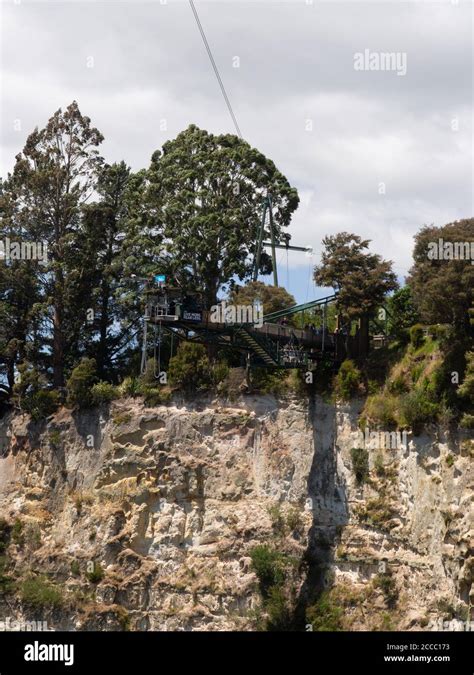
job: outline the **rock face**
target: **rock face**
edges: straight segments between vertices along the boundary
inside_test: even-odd
[[[381,628],[422,629],[441,620],[468,618],[472,601],[472,469],[473,441],[465,436],[449,437],[437,429],[418,437],[408,436],[406,447],[368,450],[369,470],[362,483],[355,478],[353,449],[361,446],[357,425],[358,403],[339,408],[317,399],[276,401],[273,397],[245,396],[237,404],[206,400],[148,408],[135,399],[117,401],[110,409],[77,414],[63,409],[41,426],[30,423],[27,417],[8,414],[0,422],[0,514],[21,535],[10,538],[8,547],[9,569],[18,586],[34,570],[61,587],[65,601],[55,609],[32,610],[18,592],[0,596],[1,613],[17,619],[41,618],[53,629],[112,630],[253,630],[261,602],[257,581],[249,554],[256,545],[279,543],[294,559],[306,561],[294,589],[301,605],[316,592],[333,586],[344,609],[343,627],[352,630]]]

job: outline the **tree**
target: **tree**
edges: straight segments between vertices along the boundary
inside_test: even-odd
[[[407,337],[407,330],[416,324],[419,320],[419,316],[413,304],[413,299],[410,286],[406,285],[394,293],[388,300],[389,322],[389,333],[398,338]]]
[[[297,192],[277,169],[274,163],[244,141],[233,135],[213,135],[192,125],[174,139],[164,144],[163,149],[154,153],[148,175],[147,201],[149,212],[163,238],[164,251],[160,250],[160,266],[176,283],[201,290],[208,306],[215,304],[219,290],[236,277],[241,280],[249,278],[252,267],[251,257],[255,252],[257,236],[261,218],[263,197],[268,193],[272,196],[276,238],[281,238],[299,201]],[[268,273],[268,261],[264,260],[265,269]],[[156,244],[163,249],[160,239]]]
[[[126,248],[124,244],[130,223],[134,217],[135,200],[131,196],[130,191],[134,176],[124,161],[111,165],[105,165],[99,173],[96,190],[99,196],[99,200],[83,208],[80,229],[79,246],[95,264],[87,278],[89,285],[89,307],[93,308],[93,319],[84,325],[84,332],[90,336],[86,351],[95,356],[99,377],[112,376],[118,360],[123,357],[128,345],[133,342],[133,332],[137,330],[137,326],[140,315],[137,304],[137,287],[132,287],[129,271],[127,279],[126,262]],[[130,302],[130,295],[135,302]]]
[[[32,260],[9,260],[5,257],[0,262],[0,373],[2,380],[0,388],[7,397],[12,394],[15,378],[15,370],[19,362],[23,361],[34,346],[34,336],[37,326],[34,309],[35,304],[39,299],[37,277],[37,263]],[[0,238],[3,242],[7,240],[16,241],[19,234],[16,222],[16,194],[10,178],[0,184]]]
[[[77,251],[74,246],[81,204],[86,202],[95,186],[98,170],[103,162],[96,148],[104,140],[99,131],[91,126],[90,119],[81,115],[77,102],[73,101],[64,112],[60,109],[51,117],[44,129],[31,133],[22,152],[17,156],[12,179],[16,190],[17,223],[21,232],[25,231],[32,240],[47,242],[50,259],[41,276],[45,321],[50,323],[53,381],[56,388],[64,385],[64,371],[66,339],[70,321],[73,325],[78,315],[77,308],[68,303],[69,281],[75,282],[76,276],[70,274],[72,268],[77,270]],[[92,261],[88,261],[88,267],[91,268]]]
[[[397,288],[396,276],[392,270],[392,263],[382,259],[380,255],[367,252],[370,240],[362,240],[359,236],[345,232],[330,236],[326,236],[323,240],[324,249],[320,265],[315,267],[314,276],[315,282],[320,286],[333,288],[338,293],[336,303],[339,311],[346,320],[350,320],[358,318],[365,314],[372,314],[384,301],[387,294]]]
[[[268,314],[291,307],[296,304],[295,298],[282,287],[269,286],[259,281],[253,281],[244,286],[235,286],[232,291],[229,299],[232,304],[251,305],[257,300],[263,308],[263,314]]]
[[[466,334],[470,333],[469,311],[474,300],[474,268],[471,257],[460,258],[459,253],[465,256],[466,248],[474,250],[474,218],[451,223],[441,227],[425,226],[415,235],[414,262],[407,280],[412,290],[415,305],[424,323],[451,323],[457,331]]]

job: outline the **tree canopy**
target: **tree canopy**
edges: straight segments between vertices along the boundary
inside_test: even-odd
[[[250,276],[262,211],[263,196],[271,194],[274,212],[274,225],[277,239],[282,237],[299,202],[298,194],[271,160],[237,136],[228,134],[216,136],[192,125],[174,139],[165,143],[162,150],[154,152],[147,177],[149,183],[146,198],[147,205],[162,238],[162,267],[183,284],[202,289],[208,305],[215,304],[220,288],[230,284],[234,276],[243,281]],[[268,260],[264,269],[268,273]]]
[[[441,227],[425,226],[415,235],[414,262],[409,274],[408,281],[412,290],[415,305],[424,323],[449,323],[462,332],[469,332],[469,311],[474,301],[474,266],[470,257],[459,259],[459,253],[466,254],[468,247],[474,251],[474,218],[451,223]]]
[[[342,315],[349,320],[358,318],[364,314],[372,314],[384,301],[387,294],[398,287],[396,276],[392,270],[392,263],[382,259],[380,255],[368,252],[370,240],[364,240],[357,235],[345,232],[330,236],[323,238],[323,249],[321,260],[321,264],[315,267],[314,274],[315,282],[320,286],[333,288],[337,293],[337,306]]]

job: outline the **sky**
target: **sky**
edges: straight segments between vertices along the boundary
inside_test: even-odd
[[[325,295],[312,281],[312,268],[319,262],[322,237],[346,230],[371,240],[370,249],[391,260],[401,281],[410,268],[414,234],[425,224],[441,225],[473,216],[473,5],[469,0],[344,2],[314,0],[194,1],[244,138],[273,161],[299,193],[301,202],[289,229],[294,245],[313,246],[313,254],[278,252],[280,282],[301,302]],[[43,127],[52,113],[75,100],[106,138],[100,150],[109,163],[123,159],[135,170],[148,167],[152,152],[192,123],[213,133],[233,133],[235,129],[210,64],[188,0],[109,1],[81,0],[67,1],[7,0],[1,1],[1,138],[0,175],[4,176],[13,169],[14,159],[35,126]],[[393,60],[381,61],[380,54],[393,54]]]

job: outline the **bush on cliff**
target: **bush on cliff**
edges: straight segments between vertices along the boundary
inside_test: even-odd
[[[181,342],[176,355],[171,358],[169,362],[168,373],[170,384],[183,390],[192,391],[203,391],[208,390],[213,382],[211,365],[204,346],[202,345],[190,342]]]
[[[55,412],[60,402],[60,397],[58,392],[47,387],[46,378],[27,362],[18,367],[19,375],[19,380],[14,386],[14,400],[17,406],[23,411],[29,413],[34,421],[38,421],[47,417]]]
[[[98,382],[95,359],[83,358],[79,364],[73,370],[67,382],[67,401],[70,406],[77,408],[87,408],[94,406],[94,399],[92,391],[93,386]]]
[[[335,384],[334,388],[337,398],[347,401],[356,395],[359,391],[362,382],[361,373],[352,360],[346,359],[341,365],[338,373],[335,378]]]
[[[30,576],[25,579],[20,587],[20,598],[23,603],[37,609],[41,609],[49,607],[55,608],[60,607],[63,603],[63,597],[60,589],[51,582],[44,576]]]

